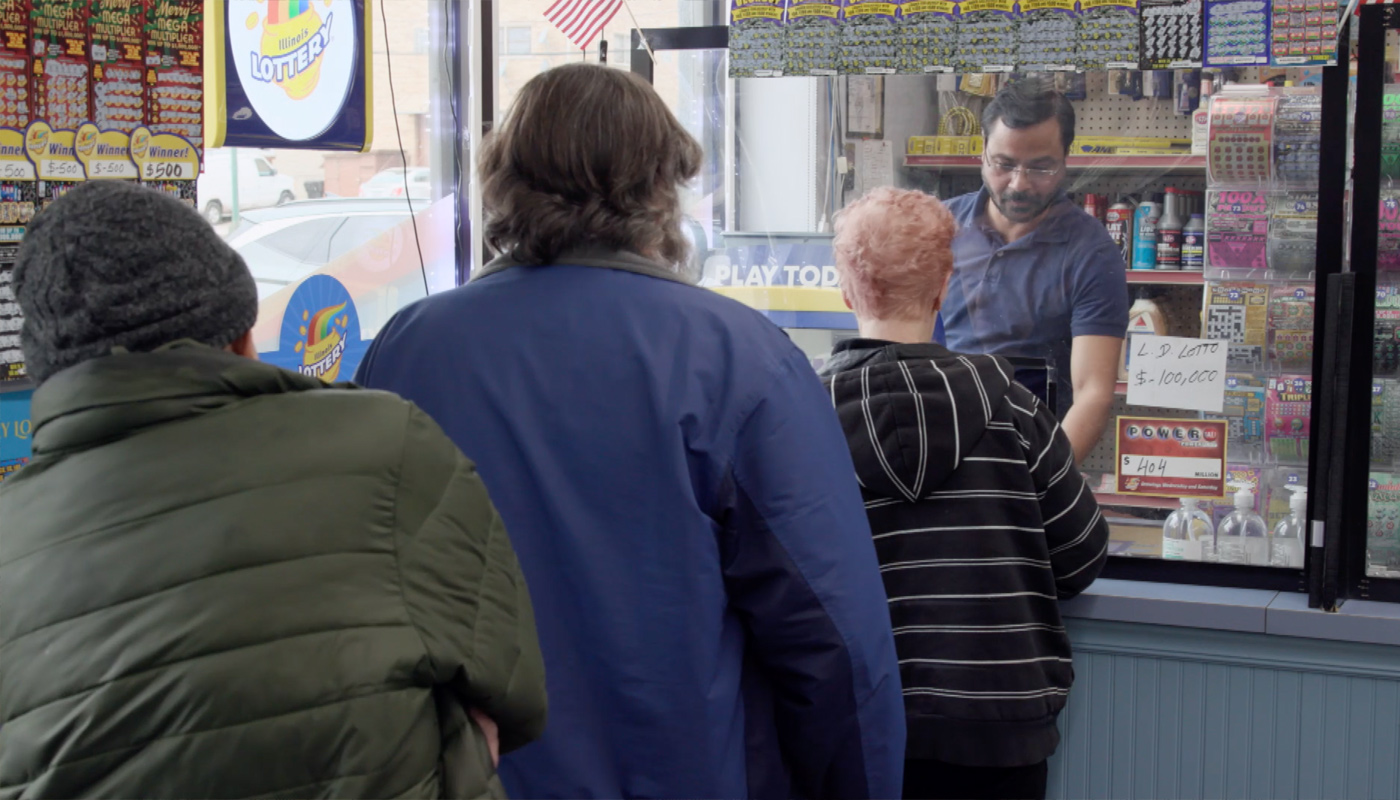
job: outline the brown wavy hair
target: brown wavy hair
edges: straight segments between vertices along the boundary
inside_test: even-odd
[[[681,230],[680,185],[698,175],[704,154],[698,143],[685,131],[650,85],[631,73],[589,64],[571,64],[536,75],[522,89],[505,121],[486,141],[478,158],[486,216],[485,239],[490,246],[524,264],[548,265],[569,249],[587,246],[632,252],[675,265],[684,264],[690,247]]]

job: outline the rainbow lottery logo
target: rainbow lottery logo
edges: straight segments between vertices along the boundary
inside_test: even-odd
[[[228,0],[226,21],[230,48],[229,57],[249,101],[263,123],[282,138],[298,141],[313,139],[326,131],[340,115],[355,77],[360,38],[354,4],[349,0]]]
[[[284,312],[278,352],[261,354],[264,360],[286,369],[329,382],[351,379],[368,347],[368,342],[362,341],[358,315],[349,293],[340,282],[327,275],[315,275],[305,280],[292,295]]]

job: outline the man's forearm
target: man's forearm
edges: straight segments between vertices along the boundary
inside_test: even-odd
[[[1073,404],[1063,421],[1062,426],[1073,448],[1076,464],[1081,464],[1098,442],[1108,422],[1113,400],[1112,389],[1106,392],[1086,390],[1082,393],[1077,392]]]

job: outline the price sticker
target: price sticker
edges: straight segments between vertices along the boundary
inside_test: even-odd
[[[197,176],[195,166],[185,162],[156,162],[148,161],[143,164],[141,176],[142,180],[149,181],[181,181],[194,180]]]

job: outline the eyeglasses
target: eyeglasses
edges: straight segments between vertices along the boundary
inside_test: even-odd
[[[1042,181],[1050,179],[1057,175],[1063,170],[1063,166],[1052,168],[1036,168],[1021,166],[1009,161],[998,159],[989,159],[984,155],[983,160],[984,164],[992,169],[999,176],[1011,176],[1019,172],[1031,181]]]

